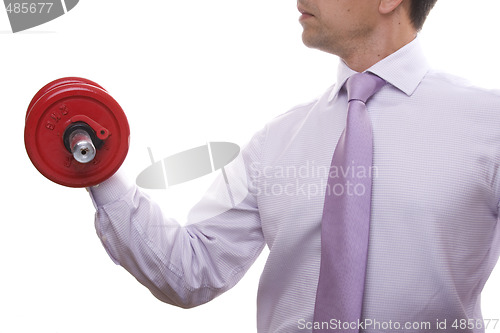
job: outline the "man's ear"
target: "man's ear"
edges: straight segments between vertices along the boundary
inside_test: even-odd
[[[400,6],[403,1],[404,0],[380,0],[379,9],[380,14],[384,15],[393,12],[399,6]]]

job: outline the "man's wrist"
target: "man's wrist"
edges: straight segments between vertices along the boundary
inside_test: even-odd
[[[123,197],[134,185],[128,180],[120,170],[108,179],[100,184],[87,188],[96,209],[110,203],[115,201]]]

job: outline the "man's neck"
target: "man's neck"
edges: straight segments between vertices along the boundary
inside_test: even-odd
[[[351,45],[353,45],[350,49],[345,50],[344,54],[339,55],[346,64],[352,69],[358,72],[363,72],[381,60],[395,52],[415,39],[417,35],[417,31],[413,27],[409,21],[403,22],[396,20],[391,21],[391,22],[381,26],[369,36],[367,36],[362,40],[353,41]]]
[[[348,67],[357,72],[362,72],[373,66],[375,64],[395,52],[409,43],[415,39],[416,34],[407,38],[396,43],[387,43],[383,44],[379,42],[375,44],[369,43],[365,43],[349,56],[345,57],[341,57]]]

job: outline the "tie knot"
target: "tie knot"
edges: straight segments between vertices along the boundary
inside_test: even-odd
[[[385,85],[385,81],[379,77],[371,73],[366,72],[362,73],[357,73],[353,75],[348,79],[346,83],[346,87],[348,94],[348,101],[359,100],[366,103],[369,98],[378,91]]]

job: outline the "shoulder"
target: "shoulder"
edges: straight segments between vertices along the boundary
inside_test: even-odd
[[[326,92],[319,96],[307,102],[295,106],[283,113],[268,121],[262,129],[256,133],[250,141],[249,147],[259,152],[255,156],[261,157],[267,153],[272,155],[285,149],[291,138],[295,137],[300,133],[308,119],[317,111],[322,111],[328,102],[328,98],[334,86],[328,88]]]
[[[482,136],[488,137],[495,136],[498,131],[498,125],[500,122],[500,91],[486,88],[474,84],[463,78],[443,72],[433,70],[428,72],[411,98],[412,105],[417,110],[419,115],[424,115],[429,119],[433,119],[435,125],[439,124],[443,128],[452,124],[449,130],[455,133],[460,129],[462,136],[466,132],[477,137]]]
[[[479,103],[494,103],[497,107],[500,106],[500,90],[496,89],[488,89],[475,84],[464,78],[444,72],[436,70],[429,70],[421,84],[423,89],[433,91],[435,95],[443,99],[450,98],[454,99],[457,101]]]
[[[313,111],[317,109],[321,109],[328,103],[328,99],[335,85],[333,85],[320,95],[304,103],[299,104],[293,107],[287,111],[279,115],[267,123],[266,127],[267,127],[269,131],[282,131],[286,130],[288,132],[293,129],[298,127]]]

